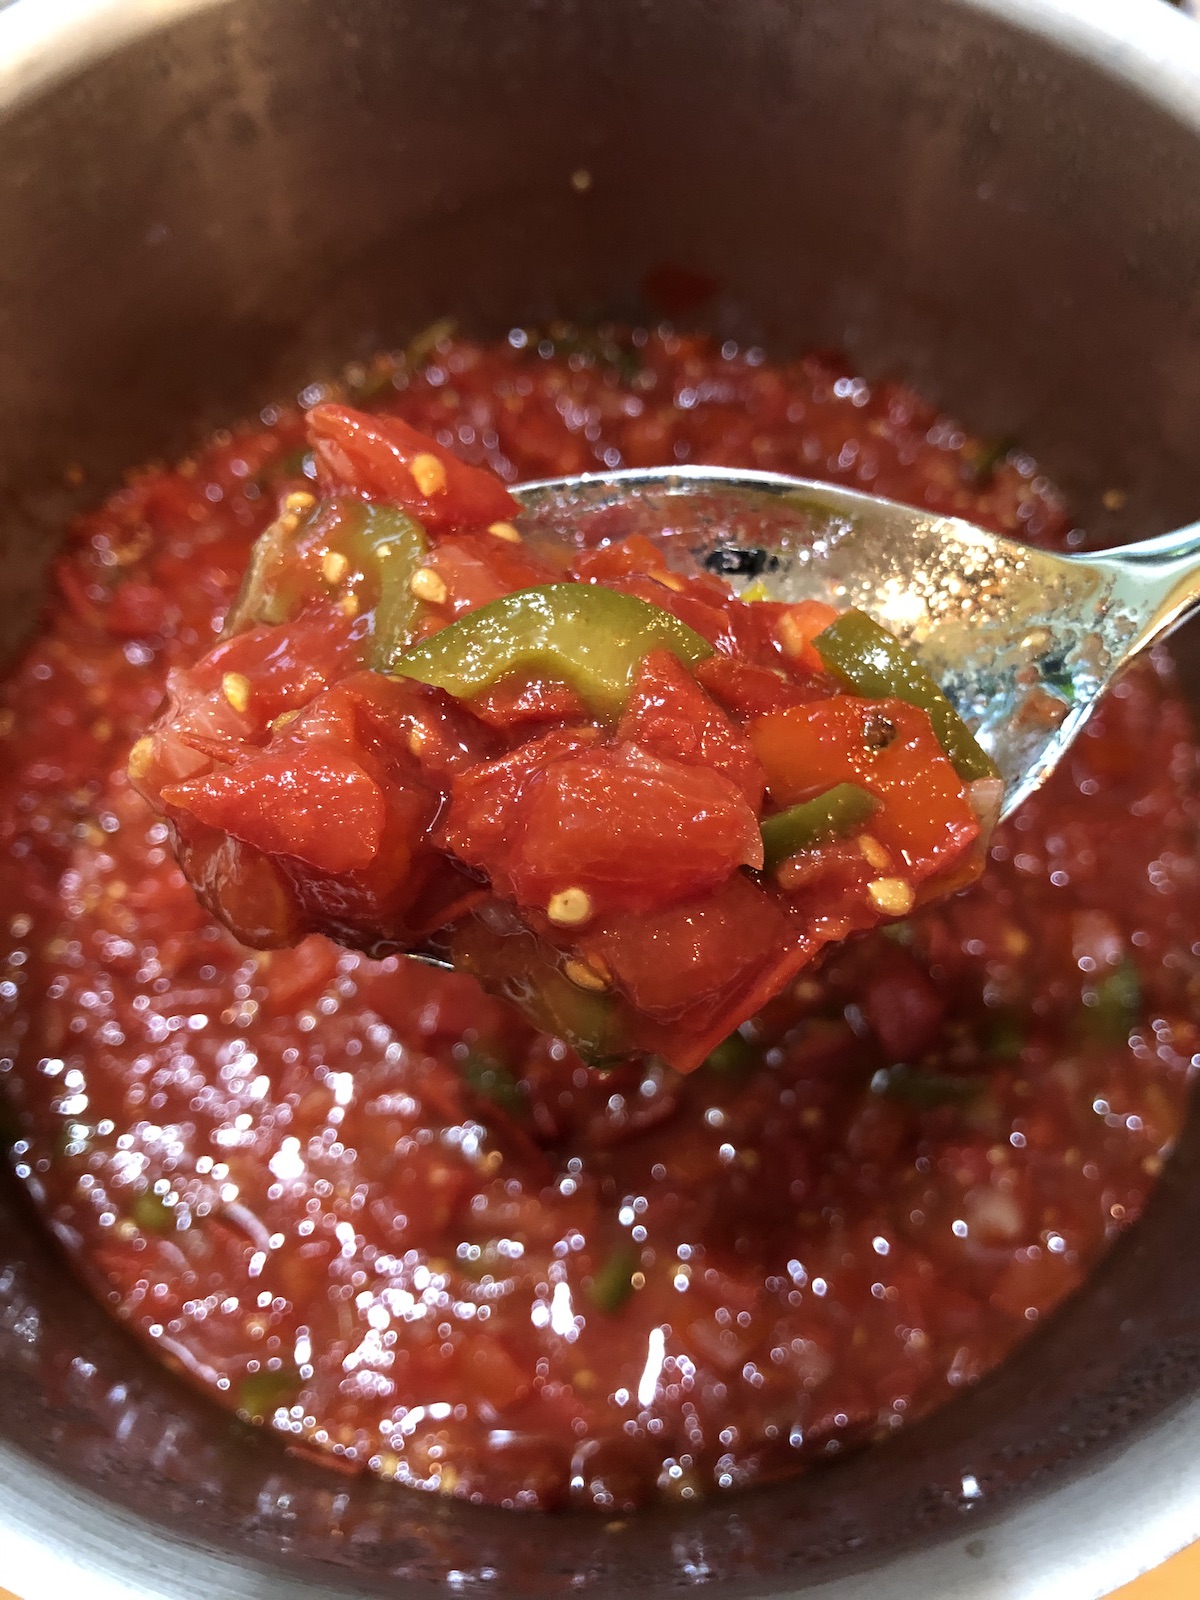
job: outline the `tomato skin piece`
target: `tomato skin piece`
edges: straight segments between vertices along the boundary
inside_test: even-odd
[[[689,592],[689,585],[681,579],[682,587],[669,586],[657,578],[635,574],[607,579],[604,587],[631,595],[674,615],[717,650],[732,653],[739,648],[736,614],[694,592]]]
[[[553,895],[570,887],[582,888],[592,900],[595,914],[658,909],[717,886],[743,864],[761,866],[762,846],[755,812],[732,781],[718,772],[656,757],[625,741],[616,745],[572,750],[537,764],[528,745],[516,757],[476,769],[456,782],[444,840],[462,860],[487,872],[496,887],[523,905],[544,911]]]
[[[733,658],[718,652],[695,665],[693,673],[698,682],[728,711],[742,718],[755,719],[794,705],[806,704],[818,697],[807,685],[803,687],[788,678],[782,670]]]
[[[766,775],[747,737],[669,651],[655,650],[642,661],[629,701],[617,729],[617,738],[634,743],[653,754],[720,771],[738,787],[756,812],[761,808]]]
[[[201,903],[230,929],[240,942],[254,948],[270,949],[293,945],[308,931],[287,879],[275,861],[252,846],[205,825],[186,811],[171,818],[175,851],[181,867]]]
[[[526,741],[509,754],[457,774],[451,786],[451,807],[442,832],[447,847],[473,866],[501,855],[512,838],[512,824],[521,798],[559,757],[590,747],[602,737],[599,727],[554,729]]]
[[[834,607],[815,600],[802,600],[796,603],[773,607],[773,633],[784,655],[813,675],[822,675],[825,671],[824,661],[812,641],[837,619],[838,613]]]
[[[389,768],[416,769],[425,783],[440,790],[447,786],[449,774],[499,754],[502,747],[496,737],[452,697],[409,680],[395,679],[372,670],[348,674],[326,695],[309,707],[296,730],[302,733],[325,717],[336,735],[389,764]]]
[[[515,676],[502,680],[490,690],[466,703],[472,715],[490,727],[507,730],[533,724],[555,722],[585,724],[589,717],[588,707],[569,685],[551,678],[535,678],[523,681]]]
[[[981,831],[962,782],[940,746],[926,713],[898,699],[871,701],[848,695],[836,695],[825,700],[780,711],[754,721],[749,730],[750,739],[766,771],[769,791],[779,807],[790,805],[843,782],[856,784],[881,799],[881,809],[871,820],[869,831],[903,863],[904,876],[915,882],[944,869],[968,849]]]
[[[813,930],[796,934],[775,949],[770,957],[748,970],[732,992],[726,991],[716,1009],[705,1006],[669,1022],[657,1022],[646,1015],[636,1020],[633,1043],[644,1053],[662,1056],[677,1073],[688,1074],[703,1064],[713,1050],[735,1030],[776,997],[806,965],[810,963],[828,941],[827,936]]]
[[[549,584],[556,580],[557,574],[522,547],[487,534],[456,533],[444,536],[430,552],[426,564],[442,579],[447,591],[446,601],[438,608],[445,621],[449,621],[514,591]]]
[[[667,571],[665,558],[660,548],[644,535],[635,533],[602,545],[583,550],[572,561],[569,575],[577,580],[609,584],[615,579],[632,575],[656,577]]]
[[[215,772],[163,789],[162,799],[168,807],[189,812],[199,821],[269,854],[292,856],[321,871],[337,874],[361,870],[370,864],[379,848],[386,808],[380,788],[343,747],[329,740],[302,744],[285,751],[264,751],[230,769]]]
[[[398,505],[411,512],[430,533],[483,526],[517,516],[520,508],[500,479],[488,470],[472,467],[397,417],[370,414],[329,402],[310,409],[306,419],[308,436],[316,461],[318,482],[323,494],[330,495],[349,491],[365,499]],[[441,467],[445,482],[425,493],[413,473],[413,463],[420,457],[433,458]]]
[[[331,606],[314,606],[286,629],[258,626],[220,642],[196,665],[168,673],[168,702],[150,731],[134,748],[129,774],[139,792],[156,808],[162,790],[208,771],[214,761],[232,762],[244,755],[248,745],[263,745],[270,736],[271,722],[282,713],[296,711],[358,663],[361,650],[361,629]],[[251,689],[241,709],[231,701],[225,686],[241,677]]]

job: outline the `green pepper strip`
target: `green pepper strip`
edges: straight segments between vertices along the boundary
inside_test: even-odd
[[[872,1083],[872,1089],[917,1111],[927,1111],[949,1106],[965,1106],[979,1096],[986,1086],[986,1080],[980,1077],[957,1076],[916,1069],[906,1065],[896,1065],[881,1072]]]
[[[236,1392],[237,1409],[255,1420],[269,1421],[280,1406],[294,1399],[301,1386],[300,1374],[294,1367],[286,1367],[278,1371],[262,1370],[244,1377]]]
[[[1137,969],[1126,956],[1117,968],[1096,984],[1089,1003],[1085,1003],[1082,1016],[1082,1032],[1089,1038],[1108,1044],[1125,1043],[1140,1016],[1142,1001],[1141,983]]]
[[[640,1263],[640,1252],[633,1247],[624,1245],[618,1247],[594,1276],[589,1287],[589,1297],[599,1310],[613,1315],[626,1304],[634,1292],[633,1277]]]
[[[905,701],[927,714],[942,748],[964,782],[998,775],[998,769],[981,747],[933,679],[888,631],[862,612],[851,608],[812,641],[826,668],[859,694],[874,698],[894,697]]]
[[[612,995],[581,990],[559,971],[542,968],[529,986],[507,984],[502,992],[516,1003],[541,1031],[549,1033],[569,1044],[587,1065],[602,1069],[625,1058],[620,1012]],[[482,978],[487,987],[487,975]]]
[[[487,991],[508,1000],[530,1020],[539,1031],[553,1035],[572,1046],[587,1064],[601,1069],[626,1058],[620,1004],[612,994],[583,989],[571,981],[560,968],[558,952],[530,932],[496,934],[474,917],[452,928],[446,951],[453,964],[478,979]]]
[[[800,850],[826,843],[851,831],[869,819],[879,808],[879,799],[856,785],[844,783],[835,786],[810,800],[791,807],[762,821],[761,830],[764,847],[764,867],[769,870]]]
[[[280,518],[257,539],[237,598],[227,617],[224,632],[226,637],[261,623],[279,624],[291,619],[305,598],[305,579],[288,565],[299,540],[322,524],[332,552],[338,550],[365,580],[365,602],[374,609],[372,666],[380,667],[405,646],[420,604],[411,591],[410,579],[425,558],[426,542],[422,526],[399,508],[341,499],[318,503],[297,527],[288,518]]]
[[[377,585],[371,649],[371,666],[376,670],[385,670],[392,657],[406,646],[420,605],[409,584],[424,558],[427,547],[424,531],[419,523],[399,508],[373,504],[365,506],[364,522],[352,535],[352,558]]]
[[[490,1056],[469,1050],[462,1065],[462,1075],[469,1088],[479,1096],[494,1103],[514,1117],[525,1120],[529,1114],[529,1106],[514,1075],[503,1065]]]
[[[170,1234],[176,1232],[177,1222],[174,1209],[166,1205],[163,1199],[151,1190],[146,1190],[135,1197],[130,1209],[132,1220],[141,1231],[158,1234]]]
[[[279,580],[281,570],[291,547],[292,536],[287,532],[288,523],[280,518],[261,534],[252,547],[239,590],[225,618],[223,637],[227,638],[263,623],[278,624],[288,620],[297,597],[281,587]]]
[[[390,662],[390,671],[442,688],[458,698],[477,697],[510,672],[541,675],[569,683],[595,712],[606,718],[618,717],[629,696],[639,663],[650,651],[665,647],[687,667],[714,653],[709,643],[675,616],[636,597],[598,585],[565,582],[532,588],[504,596],[466,615]]]
[[[702,1064],[704,1068],[722,1077],[735,1078],[742,1076],[758,1063],[759,1053],[751,1043],[739,1032],[734,1031],[711,1051]]]

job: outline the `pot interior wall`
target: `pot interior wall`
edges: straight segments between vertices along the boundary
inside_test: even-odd
[[[870,0],[567,0],[552,5],[504,0],[242,0],[197,14],[0,115],[0,523],[10,644],[26,624],[45,558],[68,507],[105,490],[122,469],[451,313],[481,333],[558,314],[645,317],[640,287],[649,268],[675,263],[707,274],[718,287],[694,320],[776,350],[840,344],[869,372],[902,372],[982,432],[1020,436],[1071,490],[1092,532],[1158,531],[1195,513],[1194,443],[1200,435],[1200,133],[1081,56],[964,2]],[[1200,1229],[1197,1138],[1192,1133],[1144,1221],[1079,1298],[1000,1375],[894,1445],[805,1480],[688,1514],[648,1516],[616,1531],[565,1518],[548,1539],[530,1539],[528,1524],[324,1474],[218,1414],[151,1366],[74,1286],[15,1201],[0,1223],[9,1269],[0,1278],[0,1429],[25,1449],[122,1505],[254,1560],[294,1563],[363,1592],[395,1592],[394,1574],[435,1582],[452,1567],[496,1593],[557,1593],[584,1572],[598,1596],[712,1577],[733,1593],[777,1593],[885,1558],[900,1537],[933,1538],[960,1527],[964,1470],[997,1502],[1097,1453],[1192,1388],[1200,1342],[1200,1288],[1168,1270]],[[1104,490],[1128,495],[1119,517],[1101,509]]]

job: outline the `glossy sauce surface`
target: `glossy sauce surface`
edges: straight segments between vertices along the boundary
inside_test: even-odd
[[[1051,786],[996,837],[985,881],[960,899],[844,948],[761,1017],[749,1037],[685,1081],[656,1066],[592,1075],[552,1041],[537,1038],[464,978],[350,954],[314,937],[295,950],[251,955],[202,913],[173,862],[165,833],[123,776],[128,750],[158,708],[166,671],[209,648],[281,484],[302,480],[300,415],[288,410],[217,439],[178,470],[144,472],[74,530],[43,631],[6,687],[0,796],[0,899],[5,917],[2,1061],[17,1169],[71,1255],[120,1317],[219,1400],[286,1432],[293,1446],[435,1490],[515,1506],[625,1508],[658,1497],[687,1499],[783,1473],[890,1431],[990,1368],[1078,1282],[1111,1238],[1137,1214],[1182,1121],[1197,1039],[1195,745],[1165,668],[1145,665],[1126,677]],[[669,335],[530,337],[488,347],[443,341],[423,363],[379,364],[358,387],[463,454],[519,478],[687,459],[827,476],[1056,545],[1069,536],[1065,509],[1025,456],[1001,459],[896,385],[872,387],[824,357],[776,367],[757,353]]]

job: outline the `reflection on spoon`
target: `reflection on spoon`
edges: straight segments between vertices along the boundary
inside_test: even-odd
[[[865,611],[915,652],[995,761],[1005,782],[1004,817],[1046,780],[1123,664],[1182,621],[1200,601],[1200,524],[1113,551],[1061,556],[1028,547],[965,522],[838,487],[770,473],[697,466],[588,475],[524,484],[512,491],[524,509],[519,525],[532,546],[593,545],[612,533],[641,533],[666,549],[681,570],[699,561],[746,596],[789,602],[812,598]]]

